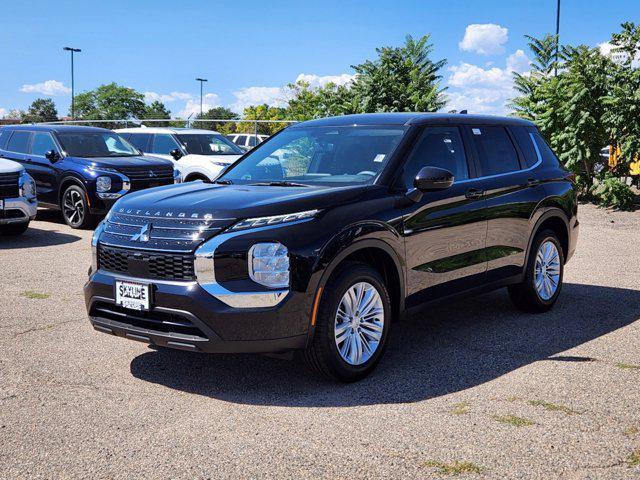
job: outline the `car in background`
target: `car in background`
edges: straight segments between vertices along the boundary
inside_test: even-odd
[[[50,125],[16,125],[3,127],[0,131],[0,158],[12,160],[22,165],[35,181],[39,205],[61,210],[65,221],[71,228],[92,228],[100,217],[105,215],[116,200],[129,192],[176,183],[180,178],[171,161],[159,158],[147,157],[112,130],[94,127]]]
[[[128,128],[115,130],[122,136],[146,154],[168,159],[175,162],[175,166],[180,172],[183,181],[192,181],[196,180],[211,181],[215,180],[227,167],[231,165],[243,155],[244,151],[218,132],[208,130],[176,128],[152,127],[141,127],[137,128]]]
[[[269,135],[237,133],[227,135],[227,138],[237,145],[245,151],[250,150],[267,139]]]
[[[28,228],[30,221],[35,218],[37,211],[36,184],[34,180],[19,163],[8,160],[0,159],[0,235],[19,235],[25,232]],[[0,129],[0,136],[4,135]]]

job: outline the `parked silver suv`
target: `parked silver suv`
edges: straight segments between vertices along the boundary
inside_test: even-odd
[[[35,218],[37,211],[36,186],[34,179],[28,174],[23,166],[16,162],[0,158],[0,235],[18,235],[24,233],[27,229],[31,220]]]

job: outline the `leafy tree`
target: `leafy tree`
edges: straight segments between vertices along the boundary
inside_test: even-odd
[[[227,107],[215,107],[203,113],[202,115],[198,114],[195,119],[204,120],[208,119],[227,120],[233,120],[238,119],[238,115]],[[208,122],[200,121],[198,122],[193,122],[193,127],[204,129],[217,131],[224,134],[235,132],[235,122]]]
[[[245,120],[268,120],[275,121],[288,119],[287,109],[280,107],[275,107],[264,104],[262,105],[246,107],[241,118]],[[237,126],[236,132],[253,133],[271,135],[286,127],[288,123],[260,123],[256,124],[247,122],[240,122]]]
[[[115,83],[110,84],[102,85],[93,90],[81,93],[75,97],[75,116],[79,119],[90,119],[94,120],[111,119],[121,119],[144,118],[148,107],[144,104],[144,95],[131,88],[121,86]],[[115,125],[105,122],[105,126],[113,127]]]
[[[171,119],[171,113],[161,101],[155,100],[150,104],[145,106],[145,111],[142,119]],[[142,123],[150,126],[163,127],[169,126],[169,122],[142,122]]]
[[[58,112],[52,99],[38,98],[32,102],[24,116],[24,121],[32,123],[58,121]]]
[[[291,97],[288,102],[287,113],[289,119],[301,121],[317,118],[354,113],[358,111],[357,101],[353,92],[349,86],[337,85],[332,83],[313,89],[306,82],[300,81],[296,83],[288,85],[289,92]]]
[[[445,88],[441,86],[442,76],[438,73],[446,64],[446,60],[432,61],[433,45],[428,34],[417,40],[407,35],[404,47],[384,47],[376,49],[379,58],[351,67],[356,71],[356,78],[350,90],[356,98],[358,112],[437,111],[446,105],[444,94]]]

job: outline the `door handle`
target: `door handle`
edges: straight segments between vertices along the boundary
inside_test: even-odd
[[[475,199],[479,198],[483,196],[485,192],[482,190],[474,188],[471,188],[466,191],[465,196],[468,199]]]
[[[540,184],[540,180],[534,178],[531,178],[527,179],[527,186],[532,187],[537,185]]]

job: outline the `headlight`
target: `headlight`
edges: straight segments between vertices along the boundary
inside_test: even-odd
[[[112,184],[111,182],[111,178],[107,176],[99,176],[96,180],[96,186],[97,192],[102,193],[107,192],[112,189],[111,188]]]
[[[35,180],[24,170],[19,177],[19,193],[21,197],[31,198],[36,197],[36,187]]]
[[[259,243],[252,246],[249,251],[248,262],[249,275],[252,280],[262,285],[272,288],[280,288],[289,286],[289,262],[288,249],[280,243],[275,242],[273,243]]]
[[[174,180],[174,183],[182,183],[182,178],[181,174],[179,170],[174,168],[173,176]]]
[[[310,211],[299,212],[290,214],[265,217],[258,217],[241,220],[232,227],[231,230],[239,230],[258,227],[275,225],[310,218],[314,217],[321,211],[317,210],[308,210]]]

